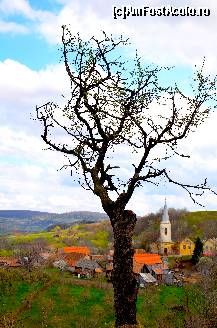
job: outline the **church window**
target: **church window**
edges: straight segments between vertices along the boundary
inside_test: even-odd
[[[165,228],[165,235],[167,235],[167,228]]]

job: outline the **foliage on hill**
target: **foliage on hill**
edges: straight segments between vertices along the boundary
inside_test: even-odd
[[[66,246],[77,245],[87,246],[92,248],[94,252],[102,252],[111,247],[112,235],[110,223],[108,221],[104,221],[99,223],[83,224],[72,226],[66,229],[61,229],[61,227],[57,226],[48,232],[45,231],[43,232],[11,235],[7,237],[2,237],[0,240],[0,255],[2,256],[16,254],[18,249],[23,248],[29,243],[33,246],[37,244],[42,245],[45,249],[44,245],[48,245],[57,248],[61,248]]]
[[[14,231],[21,232],[39,232],[48,229],[57,225],[62,225],[66,227],[77,222],[97,222],[108,218],[106,214],[104,213],[85,211],[76,211],[65,213],[60,214],[43,212],[22,210],[18,211],[14,210],[9,211],[0,211],[0,235],[13,233]]]
[[[78,245],[85,245],[93,248],[98,248],[97,252],[102,252],[111,247],[113,242],[112,231],[110,223],[108,220],[95,223],[89,223],[87,224],[82,222],[67,225],[67,229],[64,225],[53,225],[51,230],[34,233],[15,234],[8,237],[7,239],[1,237],[0,248],[0,256],[6,256],[11,255],[18,244],[32,242],[41,239],[50,245],[60,248],[65,246]],[[181,240],[186,237],[190,237],[194,240],[198,236],[202,239],[216,237],[217,225],[217,211],[201,212],[188,212],[184,209],[169,209],[169,213],[172,226],[172,240]],[[161,211],[147,215],[138,219],[133,238],[135,248],[145,248],[148,252],[150,242],[158,240],[159,234],[159,227],[162,211]]]

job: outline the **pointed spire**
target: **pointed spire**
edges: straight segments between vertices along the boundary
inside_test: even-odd
[[[165,203],[163,211],[162,220],[160,221],[165,222],[170,222],[169,219],[168,211],[167,207],[166,198],[165,199]]]

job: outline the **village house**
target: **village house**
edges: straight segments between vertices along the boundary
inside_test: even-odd
[[[192,242],[190,238],[185,238],[185,239],[181,241],[176,243],[175,248],[177,252],[178,255],[184,255],[182,256],[188,255],[192,255],[194,250],[195,245],[193,241]]]
[[[62,259],[66,262],[68,267],[75,267],[77,262],[81,260],[90,260],[90,256],[88,255],[87,255],[80,253],[67,253],[69,254],[64,254],[62,257]]]
[[[203,255],[208,256],[212,256],[216,254],[217,252],[217,238],[210,238],[212,239],[204,240],[203,243]]]
[[[58,260],[57,260],[52,264],[56,267],[57,267],[62,270],[67,270],[74,274],[78,275],[78,277],[83,276],[85,276],[89,278],[94,276],[97,275],[103,274],[104,271],[96,259],[97,258],[102,260],[104,257],[100,255],[92,256],[96,258],[94,259],[93,260],[91,253],[90,255],[90,250],[88,247],[78,246],[80,247],[74,246],[70,246],[72,247],[64,247],[62,252],[59,252],[58,256]]]
[[[167,274],[168,270],[168,265],[162,261],[162,260],[159,254],[141,253],[136,253],[135,255],[134,253],[133,264],[133,268],[134,272],[138,275],[140,275],[140,273],[144,273],[151,274],[146,278],[149,279],[150,275],[156,279],[156,280],[161,281],[163,277],[163,275]],[[144,275],[143,279],[146,277]]]
[[[156,278],[155,278],[149,273],[139,273],[137,276],[137,280],[139,284],[140,287],[146,287],[151,284],[156,284],[157,282]]]
[[[94,277],[97,272],[97,276],[98,275],[103,273],[103,269],[102,268],[96,261],[92,260],[80,259],[75,265],[75,270],[81,274],[81,275],[85,275],[89,278]]]

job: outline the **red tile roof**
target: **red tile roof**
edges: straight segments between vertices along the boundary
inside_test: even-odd
[[[163,274],[163,272],[162,268],[152,268],[152,270],[156,273],[154,274],[161,275]]]
[[[63,249],[64,253],[78,253],[88,255],[90,254],[90,249],[87,247],[82,247],[73,246],[69,247],[64,247]]]
[[[215,253],[210,251],[207,251],[203,252],[204,257],[205,256],[209,256],[207,257],[211,256],[210,257],[214,255],[215,255]]]
[[[141,273],[142,267],[143,269],[144,264],[138,263],[135,261],[133,263],[133,272],[136,273]]]
[[[139,264],[153,265],[154,264],[162,264],[162,261],[159,254],[155,254],[145,253],[143,254],[134,254],[134,261],[138,263]]]
[[[20,264],[18,259],[17,258],[7,257],[0,257],[0,264],[2,263],[4,265],[12,267],[17,267],[22,265]]]
[[[81,253],[69,253],[64,255],[64,259],[68,266],[73,267],[75,266],[77,262],[86,257],[86,255]]]
[[[105,259],[105,255],[100,255],[96,254],[98,255],[91,255],[91,258],[94,260],[104,260]]]

